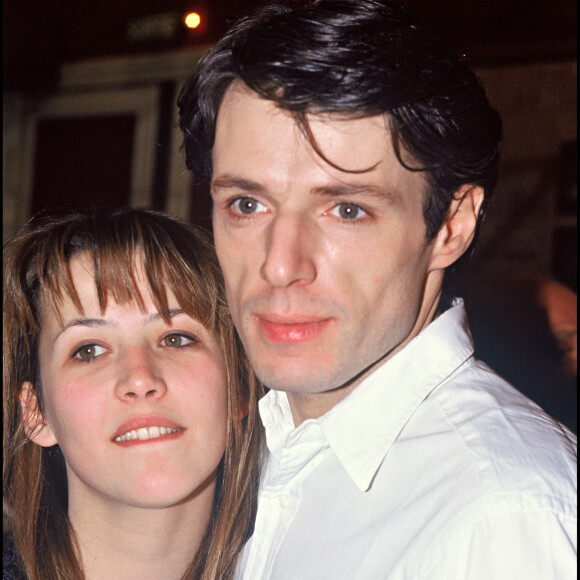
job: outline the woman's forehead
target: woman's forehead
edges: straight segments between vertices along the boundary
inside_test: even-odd
[[[123,305],[134,301],[142,308],[152,300],[153,291],[147,277],[142,259],[139,255],[109,264],[100,261],[96,263],[93,255],[86,250],[72,256],[67,263],[63,264],[61,272],[54,273],[44,284],[40,302],[44,307],[51,306],[56,314],[73,307],[81,314],[89,305],[93,308],[97,305],[103,312],[111,300]],[[168,285],[163,284],[163,296],[158,297],[165,305],[171,300],[173,294]]]

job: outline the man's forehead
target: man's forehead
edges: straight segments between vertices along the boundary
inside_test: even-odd
[[[335,112],[321,111],[300,115],[284,108],[277,102],[264,98],[241,81],[236,79],[228,88],[221,105],[216,125],[216,136],[212,153],[214,164],[213,182],[216,178],[215,163],[225,155],[230,162],[239,155],[232,155],[233,138],[247,151],[269,131],[272,144],[282,132],[292,131],[298,140],[314,150],[317,157],[330,167],[353,174],[364,173],[380,164],[386,148],[390,157],[396,157],[396,165],[406,168],[419,165],[401,142],[395,150],[388,114],[365,115],[351,112]],[[270,124],[277,126],[271,131]],[[348,153],[342,155],[341,148]],[[291,119],[291,124],[283,119]],[[340,154],[335,158],[337,149]]]
[[[390,132],[390,126],[388,120],[388,113],[369,113],[360,110],[356,111],[349,110],[339,111],[330,111],[325,109],[322,105],[314,103],[307,108],[302,114],[292,110],[288,107],[284,106],[284,99],[278,101],[265,98],[246,84],[240,79],[235,79],[226,90],[220,106],[218,114],[224,110],[230,108],[241,101],[254,100],[266,103],[270,103],[275,110],[285,113],[299,123],[301,119],[305,119],[309,123],[322,123],[346,121],[353,121],[363,119],[370,119],[380,127],[385,129],[385,131]]]

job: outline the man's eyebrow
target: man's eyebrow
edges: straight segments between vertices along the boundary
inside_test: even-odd
[[[313,194],[325,196],[352,196],[365,195],[390,200],[398,200],[399,194],[383,187],[367,184],[341,184],[317,187],[312,190]]]
[[[396,201],[400,196],[398,193],[376,185],[360,183],[336,183],[313,188],[310,192],[314,195],[337,197],[342,196],[350,196],[365,195],[389,201]],[[212,192],[220,190],[234,189],[249,193],[264,193],[265,189],[260,183],[236,176],[226,174],[217,178],[212,182],[211,187]]]
[[[243,178],[227,174],[222,176],[221,176],[212,181],[211,186],[211,191],[222,189],[236,189],[252,193],[262,192],[264,189],[262,185],[256,182]]]

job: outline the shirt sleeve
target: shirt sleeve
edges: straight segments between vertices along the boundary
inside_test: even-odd
[[[478,521],[467,529],[459,530],[440,555],[432,554],[424,561],[420,571],[412,577],[416,580],[448,580],[452,578],[471,580],[570,580],[577,578],[577,520],[573,517],[563,516],[549,511],[539,510],[525,513],[517,512],[498,515]]]

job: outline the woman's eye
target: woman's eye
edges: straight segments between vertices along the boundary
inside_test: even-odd
[[[193,337],[183,334],[174,333],[165,336],[161,341],[162,345],[168,347],[173,348],[177,348],[184,347],[197,342]]]
[[[248,215],[265,212],[268,209],[263,204],[252,198],[248,197],[242,197],[234,200],[231,205],[237,213]]]
[[[351,203],[340,203],[333,208],[331,212],[334,216],[338,217],[345,220],[351,220],[362,217],[367,214],[361,207],[355,204]]]
[[[105,348],[99,345],[95,344],[86,344],[77,349],[73,354],[73,358],[77,359],[84,362],[89,362],[100,356],[106,352]]]

